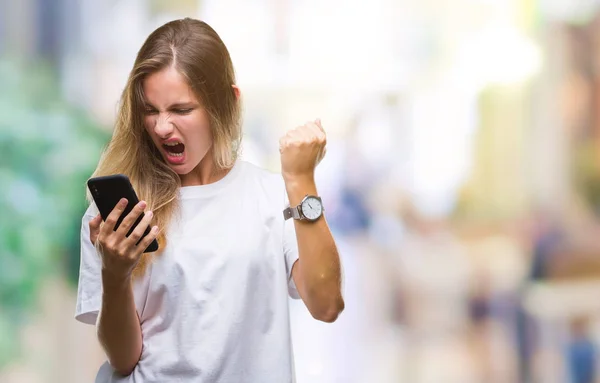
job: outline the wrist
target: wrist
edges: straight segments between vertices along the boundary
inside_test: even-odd
[[[104,290],[120,290],[124,288],[128,288],[131,283],[131,273],[123,274],[116,274],[111,271],[106,269],[102,269],[102,282]]]
[[[297,206],[302,200],[306,195],[318,195],[317,191],[316,184],[313,177],[307,176],[301,177],[295,176],[297,177],[292,177],[284,178],[284,180],[290,206]]]
[[[314,172],[308,173],[290,173],[282,172],[282,176],[287,186],[288,183],[291,184],[314,183]]]

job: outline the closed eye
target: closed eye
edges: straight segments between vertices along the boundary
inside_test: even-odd
[[[186,115],[192,112],[193,110],[193,108],[188,108],[186,109],[176,109],[172,111],[175,113],[181,115]]]
[[[150,107],[146,107],[144,111],[145,114],[148,115],[153,115],[158,113],[159,112],[155,109]]]

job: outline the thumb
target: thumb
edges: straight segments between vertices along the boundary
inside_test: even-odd
[[[101,216],[102,215],[98,214],[89,222],[90,228],[99,228],[99,227],[101,223]]]
[[[100,226],[102,221],[100,214],[99,214],[93,218],[89,223],[90,233],[90,240],[93,245],[96,241],[100,230]]]

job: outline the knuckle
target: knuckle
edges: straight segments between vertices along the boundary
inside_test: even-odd
[[[128,216],[124,218],[119,227],[120,228],[127,229],[133,224],[133,220],[131,216]]]
[[[137,243],[142,236],[141,233],[140,234],[137,230],[133,232],[128,237],[136,243]]]
[[[114,240],[109,239],[105,239],[104,242],[104,247],[108,250],[115,253],[118,253],[119,249],[118,243]]]
[[[107,251],[111,253],[117,254],[117,250],[114,245],[110,244],[106,244],[102,247]]]
[[[120,257],[118,258],[123,258],[127,257],[127,249],[122,246],[120,246],[116,249],[115,253]]]

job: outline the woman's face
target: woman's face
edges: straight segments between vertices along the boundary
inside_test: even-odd
[[[198,167],[201,162],[206,157],[212,146],[212,138],[209,117],[182,75],[172,66],[148,76],[143,83],[146,105],[144,121],[145,128],[168,165],[178,174],[183,177]]]

